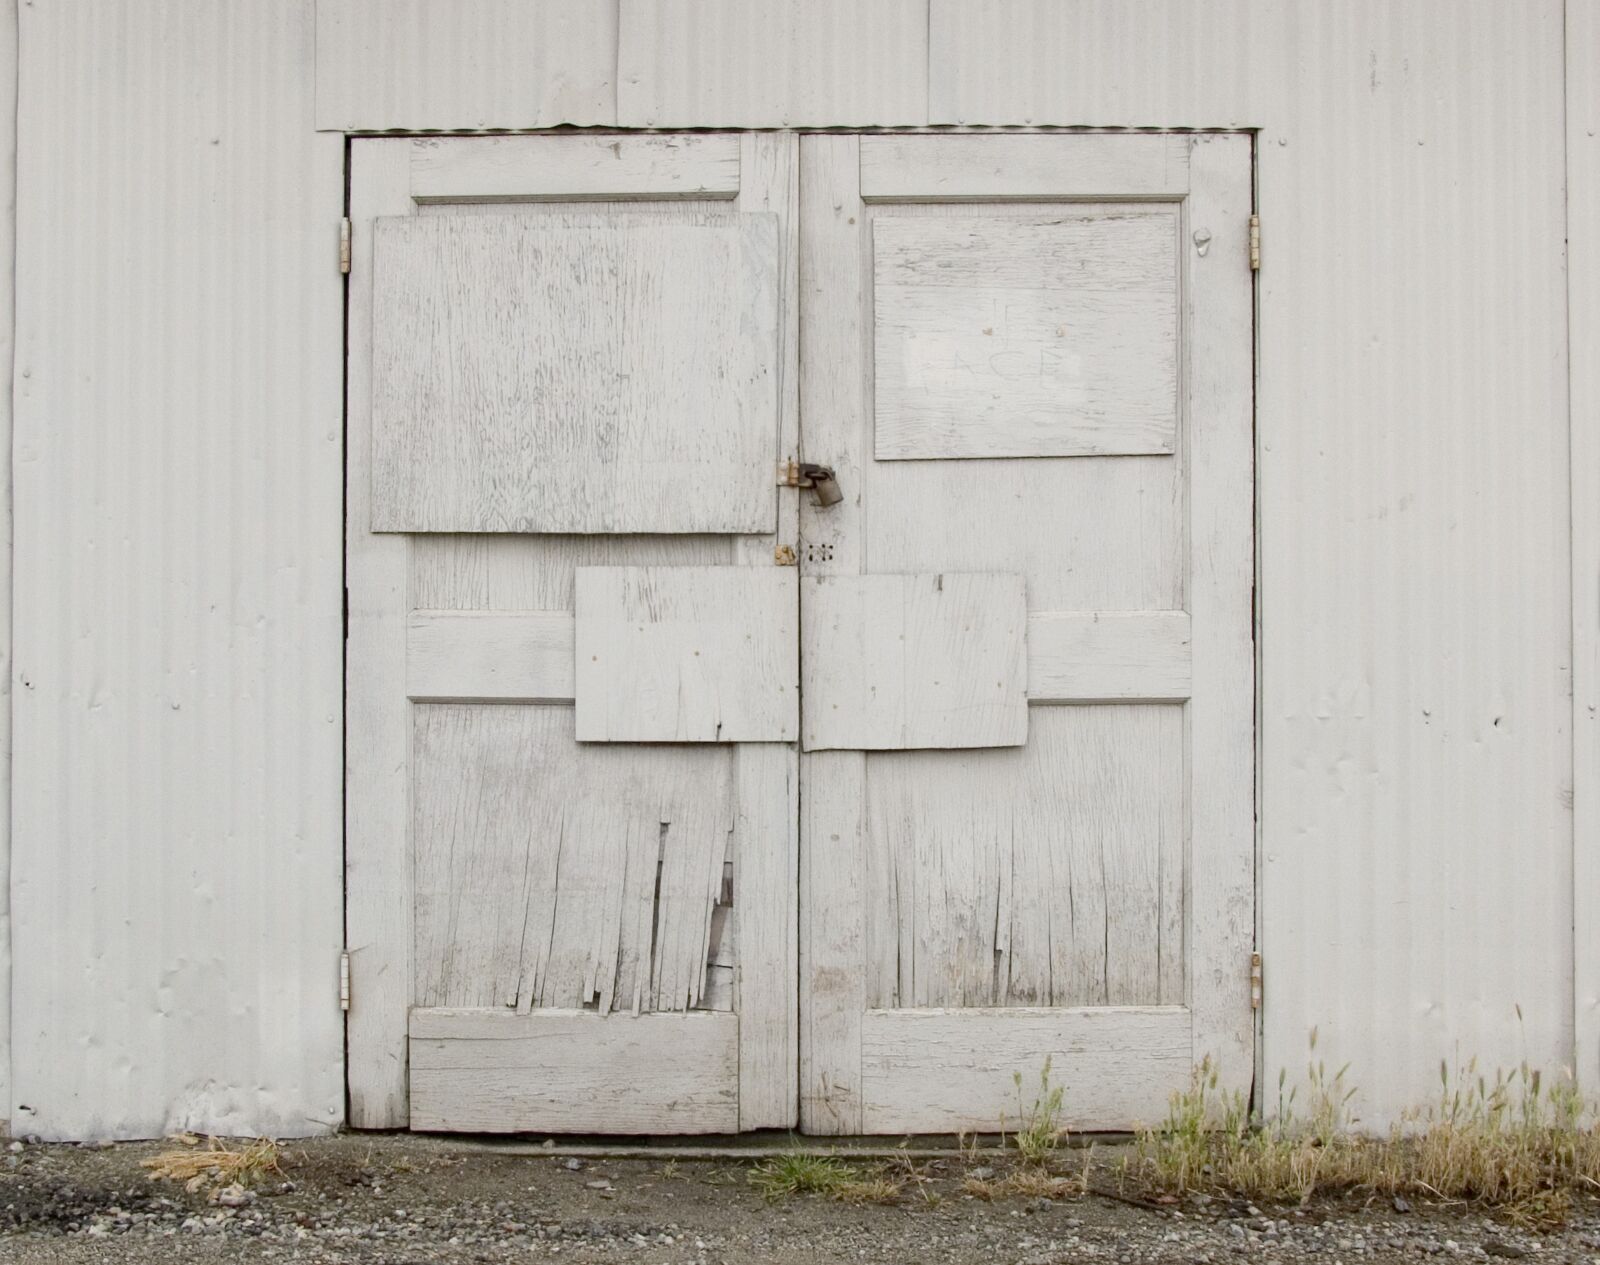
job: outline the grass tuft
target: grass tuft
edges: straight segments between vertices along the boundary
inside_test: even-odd
[[[882,1165],[867,1173],[835,1156],[795,1151],[761,1161],[752,1167],[748,1176],[749,1182],[767,1198],[773,1200],[807,1194],[824,1195],[847,1203],[864,1204],[896,1204],[901,1200],[908,1183],[914,1183],[926,1202],[938,1202],[926,1189],[926,1179],[909,1163]]]
[[[279,1165],[280,1148],[275,1141],[265,1138],[257,1139],[238,1149],[229,1147],[216,1137],[203,1139],[191,1134],[176,1135],[175,1139],[183,1143],[183,1148],[166,1151],[141,1162],[152,1180],[181,1181],[191,1193],[210,1185],[223,1187],[235,1184],[249,1186],[270,1174],[282,1174]]]
[[[802,1194],[838,1195],[860,1179],[853,1167],[834,1157],[795,1151],[760,1161],[749,1172],[749,1182],[770,1200]]]
[[[1023,1078],[1020,1072],[1013,1073],[1019,1108],[1019,1124],[1012,1140],[1025,1163],[1043,1167],[1047,1166],[1066,1139],[1068,1132],[1060,1123],[1064,1099],[1064,1086],[1051,1086],[1051,1058],[1047,1056],[1041,1068],[1039,1090],[1030,1106],[1024,1104]]]
[[[1430,1107],[1410,1113],[1384,1138],[1355,1133],[1347,1108],[1355,1089],[1347,1084],[1348,1066],[1331,1073],[1314,1057],[1308,1069],[1306,1102],[1297,1109],[1295,1091],[1287,1092],[1280,1074],[1277,1111],[1269,1121],[1252,1121],[1240,1095],[1220,1092],[1215,1068],[1207,1059],[1196,1071],[1188,1088],[1173,1095],[1165,1123],[1140,1133],[1132,1155],[1122,1163],[1123,1182],[1175,1195],[1199,1191],[1230,1194],[1258,1201],[1303,1203],[1314,1196],[1363,1192],[1479,1204],[1527,1226],[1556,1224],[1565,1219],[1574,1189],[1600,1190],[1600,1130],[1586,1122],[1584,1103],[1569,1080],[1553,1087],[1525,1064],[1511,1074],[1486,1078],[1471,1061],[1454,1069],[1442,1062],[1440,1099]]]

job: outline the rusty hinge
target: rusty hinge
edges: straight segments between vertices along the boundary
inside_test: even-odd
[[[1261,228],[1259,215],[1251,214],[1249,221],[1249,258],[1251,271],[1259,270],[1261,266]]]
[[[339,270],[342,275],[350,274],[351,266],[352,224],[349,217],[343,217],[340,222],[339,239]]]
[[[348,950],[340,952],[340,975],[339,992],[340,1008],[342,1012],[349,1012],[351,1007],[350,960]]]
[[[1262,1003],[1263,980],[1262,971],[1262,958],[1260,952],[1253,952],[1251,956],[1250,977],[1251,1010],[1260,1010]]]

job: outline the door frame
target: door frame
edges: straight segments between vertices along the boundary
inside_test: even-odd
[[[1260,369],[1261,321],[1259,274],[1252,269],[1250,302],[1251,370],[1249,492],[1251,687],[1249,710],[1251,728],[1249,790],[1252,819],[1250,902],[1249,920],[1253,930],[1249,1073],[1244,1085],[1253,1103],[1260,1103],[1264,1009],[1260,984],[1261,904],[1261,607],[1260,424],[1256,401]],[[349,636],[352,609],[349,582],[352,545],[347,525],[344,539],[345,614],[340,713],[342,737],[343,859],[346,947],[341,957],[341,1003],[346,1013],[346,1124],[354,1128],[392,1128],[397,1114],[394,1094],[380,1094],[377,1102],[366,1108],[356,1087],[357,1065],[350,1057],[352,1032],[362,1021],[362,1010],[354,1005],[350,934],[352,906],[362,901],[362,879],[352,874],[350,839],[350,708],[352,663]],[[341,258],[347,266],[342,301],[345,375],[342,416],[344,492],[341,523],[346,525],[365,495],[351,486],[349,457],[352,435],[350,368],[353,353],[351,307],[362,286],[351,278],[364,247],[349,235],[358,144],[365,141],[435,141],[484,136],[482,132],[347,132]],[[1147,135],[1151,133],[1242,136],[1249,143],[1252,226],[1260,204],[1257,128],[1153,129],[1059,126],[1006,128],[1005,135]],[[799,138],[815,135],[987,135],[993,128],[920,126],[908,128],[863,127],[779,129],[780,133]],[[604,127],[580,128],[511,129],[496,136],[632,136],[654,134],[656,129]],[[796,418],[785,386],[784,442],[796,442]],[[690,134],[720,131],[746,136],[762,134],[759,129],[677,129]],[[403,1123],[406,1072],[399,1068],[399,1116]],[[409,895],[392,892],[406,911],[410,906]],[[798,216],[804,178],[792,209]],[[796,888],[797,901],[803,896],[804,879]],[[388,889],[381,884],[374,893],[381,898]],[[393,1086],[396,1073],[391,1069],[386,1079]],[[367,264],[370,277],[370,246],[367,242]]]

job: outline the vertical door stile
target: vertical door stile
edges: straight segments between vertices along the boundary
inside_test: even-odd
[[[346,1038],[351,1125],[358,1128],[405,1128],[409,1121],[407,1019],[412,997],[412,869],[410,816],[411,706],[404,689],[407,623],[411,606],[409,537],[371,531],[370,432],[374,220],[410,213],[410,142],[402,138],[360,142],[352,151],[351,209],[353,257],[348,293],[349,319],[346,569],[350,603],[346,661],[346,835],[347,935],[352,993]]]
[[[855,575],[865,570],[863,479],[868,429],[865,404],[870,395],[869,335],[863,308],[868,226],[860,207],[859,137],[847,135],[807,136],[801,146],[801,218],[802,442],[806,460],[833,467],[844,500],[826,509],[807,502],[801,506],[802,563],[808,575]],[[864,908],[859,880],[862,864],[865,757],[861,751],[831,751],[802,754],[801,968],[804,1026],[801,1045],[801,1126],[809,1133],[852,1134],[862,1129],[860,1086],[861,1016],[866,1004]]]
[[[740,1129],[791,1128],[797,1123],[796,1079],[799,1047],[798,886],[800,777],[795,743],[742,744],[735,752],[736,829],[733,844],[733,908],[740,954],[734,994],[740,1021]],[[741,137],[740,211],[777,213],[779,230],[780,332],[779,437],[772,467],[799,447],[799,140],[793,133],[747,133]],[[778,530],[772,535],[739,537],[734,546],[735,563],[749,567],[777,566],[779,548],[798,544],[798,489],[778,488]]]
[[[1254,941],[1254,649],[1252,628],[1253,550],[1253,288],[1249,266],[1250,146],[1245,136],[1203,135],[1193,138],[1189,216],[1193,229],[1211,233],[1212,249],[1204,256],[1191,255],[1188,294],[1189,407],[1191,444],[1189,604],[1193,622],[1193,689],[1189,712],[1191,992],[1195,1060],[1212,1058],[1223,1090],[1248,1093],[1254,1070],[1254,1028],[1250,1002],[1250,951]]]

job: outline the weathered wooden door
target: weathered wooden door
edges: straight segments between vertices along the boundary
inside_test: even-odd
[[[349,374],[347,815],[350,1117],[358,1127],[699,1133],[794,1125],[797,1094],[797,572],[774,555],[795,540],[795,490],[776,487],[779,455],[796,449],[796,138],[702,134],[359,140],[353,143]]]
[[[1047,1058],[1071,1124],[1113,1128],[1156,1117],[1199,1057],[1213,1056],[1230,1086],[1248,1082],[1251,1060],[1251,346],[1248,141],[1229,135],[691,135],[357,140],[353,146],[349,430],[348,859],[352,1123],[441,1129],[714,1132],[801,1124],[814,1133],[990,1129],[1030,1106]],[[838,502],[777,484],[796,459],[835,468]]]
[[[1228,1087],[1249,1085],[1253,1050],[1248,968],[1252,933],[1252,374],[1249,140],[1237,135],[818,135],[801,141],[802,443],[807,460],[836,467],[842,503],[802,506],[802,1127],[814,1133],[987,1130],[1033,1106],[1046,1059],[1070,1124],[1113,1129],[1158,1118],[1197,1060],[1210,1056]]]

